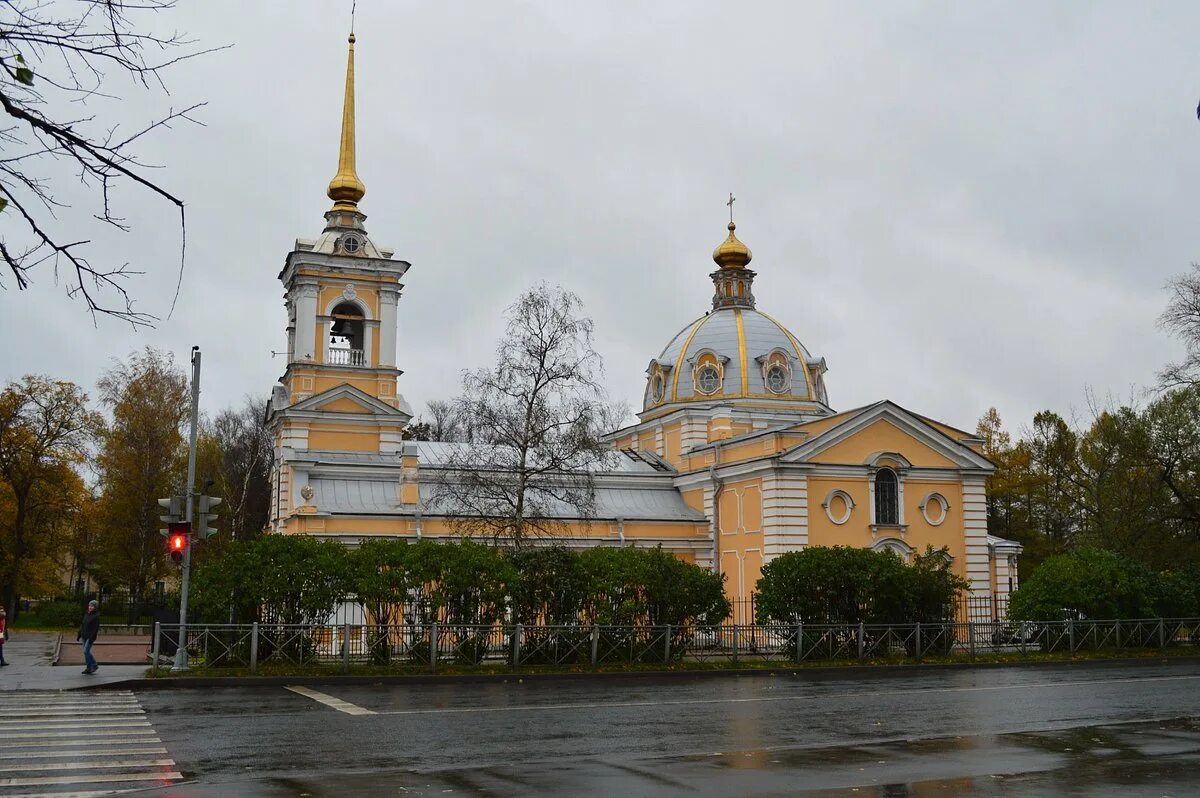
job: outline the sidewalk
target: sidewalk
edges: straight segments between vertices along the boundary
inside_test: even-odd
[[[11,664],[0,669],[0,691],[21,690],[67,690],[121,682],[142,677],[147,669],[144,665],[101,665],[97,673],[90,676],[83,675],[80,667],[60,666],[55,668],[52,664],[56,634],[52,633],[12,630],[12,637],[4,646],[5,660]]]

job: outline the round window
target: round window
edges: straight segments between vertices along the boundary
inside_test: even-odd
[[[361,248],[362,244],[361,240],[356,236],[352,235],[347,235],[342,237],[340,243],[343,250],[348,253],[353,254],[357,253]]]
[[[717,391],[720,386],[720,375],[715,365],[708,364],[701,367],[697,376],[698,390],[704,394],[711,394]]]
[[[787,373],[784,367],[777,362],[769,366],[766,375],[766,383],[769,390],[774,393],[782,393],[786,391],[788,382]]]
[[[661,373],[653,375],[651,386],[651,397],[653,402],[660,402],[663,398],[665,390],[665,382]]]

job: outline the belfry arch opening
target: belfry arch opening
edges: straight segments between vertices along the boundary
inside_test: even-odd
[[[328,363],[336,365],[366,366],[364,346],[365,321],[362,311],[356,304],[349,302],[342,302],[333,308],[331,315],[330,338],[328,352]]]

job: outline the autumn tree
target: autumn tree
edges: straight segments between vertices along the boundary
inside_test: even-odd
[[[469,423],[458,415],[460,408],[455,402],[444,400],[432,400],[426,404],[426,412],[420,415],[415,422],[409,424],[404,433],[405,439],[413,440],[451,442],[465,440],[468,434]]]
[[[186,449],[184,431],[190,410],[187,378],[170,355],[149,347],[115,363],[99,382],[101,398],[111,417],[103,432],[96,464],[100,483],[102,528],[96,544],[96,572],[103,584],[127,587],[132,601],[139,600],[153,581],[167,574],[168,564],[159,531],[161,510],[156,500],[181,493],[185,479]]]
[[[592,321],[581,315],[582,303],[574,293],[542,284],[527,291],[506,311],[507,329],[497,348],[493,367],[464,373],[462,395],[455,401],[456,415],[464,422],[464,442],[447,447],[430,510],[455,515],[462,532],[520,545],[534,538],[556,534],[564,529],[564,518],[593,518],[597,499],[593,473],[613,453],[600,437],[610,426],[616,413],[600,384],[602,362],[592,343]]]
[[[152,165],[141,160],[138,149],[150,134],[162,134],[178,121],[189,120],[200,104],[165,108],[150,122],[140,119],[126,128],[118,99],[130,86],[167,93],[163,78],[169,67],[203,52],[178,33],[164,34],[161,14],[174,8],[176,0],[77,0],[71,3],[40,0],[8,0],[0,5],[0,132],[0,210],[5,212],[0,259],[18,289],[28,288],[38,271],[65,281],[69,295],[81,297],[92,315],[109,314],[137,325],[152,322],[153,314],[136,310],[125,279],[139,272],[128,264],[92,256],[88,229],[94,226],[128,232],[131,227],[113,203],[136,192],[167,204],[178,215],[181,269],[184,237],[184,201],[155,178]],[[91,205],[85,212],[75,212],[65,198],[64,184]]]
[[[87,500],[87,491],[77,469],[86,457],[88,445],[99,421],[87,407],[88,396],[75,384],[33,374],[8,385],[0,394],[0,592],[10,612],[16,614],[18,596],[49,592],[58,578],[58,560],[65,548],[71,520]]]

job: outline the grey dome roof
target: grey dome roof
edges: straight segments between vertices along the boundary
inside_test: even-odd
[[[675,335],[651,365],[646,397],[646,408],[665,403],[687,401],[709,401],[726,398],[757,398],[820,401],[810,366],[813,359],[800,342],[784,327],[768,315],[751,308],[722,308],[710,312],[692,322]],[[721,364],[723,372],[720,388],[712,394],[704,394],[696,390],[693,381],[693,371],[704,353],[712,353]],[[790,377],[783,392],[771,392],[764,383],[764,362],[774,353],[779,353],[786,361]],[[654,380],[660,373],[664,381],[661,401],[655,398]]]

